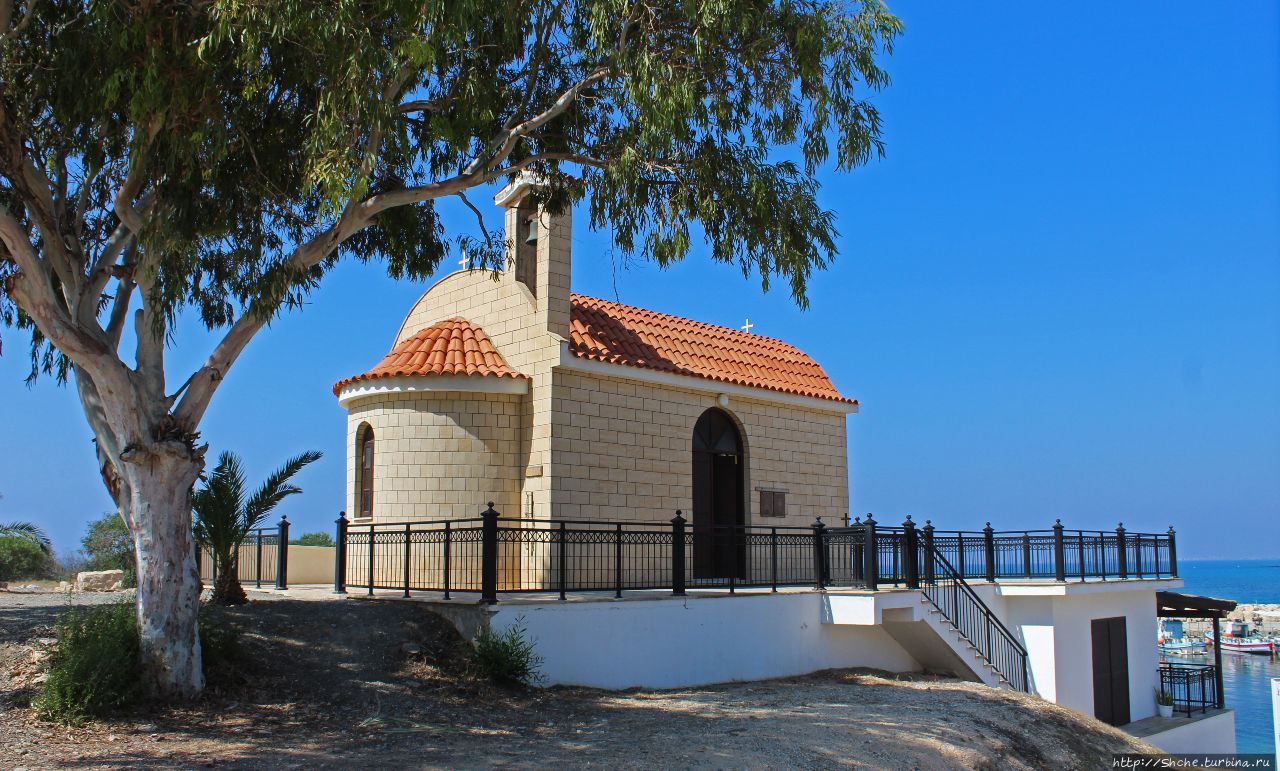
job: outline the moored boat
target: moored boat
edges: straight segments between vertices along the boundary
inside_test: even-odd
[[[1186,637],[1185,635],[1182,621],[1177,619],[1159,619],[1158,647],[1161,653],[1176,655],[1189,655],[1204,652],[1204,642],[1199,640]]]
[[[1231,622],[1230,628],[1221,634],[1220,645],[1222,650],[1232,652],[1265,655],[1272,655],[1275,651],[1275,641],[1252,635],[1247,624],[1243,622]],[[1205,634],[1206,644],[1211,646],[1213,642],[1213,630],[1208,630]]]

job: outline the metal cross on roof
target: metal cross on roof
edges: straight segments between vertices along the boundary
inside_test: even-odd
[[[470,269],[470,258],[467,252],[464,247],[461,258],[458,264],[463,269]]]
[[[740,328],[745,332],[750,333],[752,328],[757,325],[752,324],[748,317],[745,324]]]

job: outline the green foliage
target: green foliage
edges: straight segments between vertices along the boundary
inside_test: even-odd
[[[198,541],[210,549],[218,567],[219,580],[214,589],[214,601],[229,605],[244,602],[245,596],[236,576],[235,559],[241,545],[253,529],[259,527],[269,514],[286,498],[303,491],[288,481],[306,466],[323,457],[319,451],[308,451],[292,458],[270,475],[254,493],[246,498],[246,482],[240,458],[231,452],[223,452],[207,483],[192,494],[192,504],[195,520],[195,531]]]
[[[136,4],[51,0],[24,6],[32,16],[0,49],[8,156],[0,153],[0,200],[51,245],[58,223],[35,208],[45,195],[19,160],[45,168],[59,206],[84,206],[57,219],[80,228],[65,238],[86,273],[120,222],[115,201],[120,190],[139,216],[138,257],[157,254],[152,299],[163,313],[151,323],[168,328],[181,308],[193,307],[209,327],[227,325],[246,310],[271,316],[282,303],[297,306],[339,256],[385,261],[392,276],[427,277],[459,240],[483,263],[496,265],[503,250],[500,237],[446,236],[434,201],[529,168],[545,175],[556,209],[590,190],[592,224],[616,235],[618,247],[665,264],[687,256],[699,228],[710,242],[712,257],[786,282],[802,304],[809,274],[835,255],[835,222],[817,203],[817,169],[829,163],[845,171],[882,153],[881,116],[869,97],[890,82],[878,59],[889,53],[902,25],[879,0],[667,0],[639,5],[621,0],[537,0],[533,2],[356,0],[191,4],[174,0]],[[59,372],[61,365],[41,347],[34,364]],[[17,268],[0,259],[0,282]],[[319,251],[294,252],[319,236]],[[120,282],[127,295],[135,290],[132,276]]]
[[[93,571],[118,569],[124,571],[124,587],[136,585],[137,568],[136,557],[132,538],[123,520],[117,512],[109,512],[89,524],[87,532],[81,542],[86,559],[83,569]]]
[[[25,539],[39,546],[46,555],[52,555],[52,541],[44,530],[36,524],[28,522],[11,522],[7,523],[0,523],[0,537],[12,537]]]
[[[291,540],[289,544],[305,546],[314,546],[333,547],[336,545],[331,535],[326,532],[313,532],[306,533],[296,539]]]
[[[504,685],[526,685],[535,684],[542,681],[541,668],[544,659],[537,654],[534,641],[528,638],[523,616],[503,632],[497,633],[485,625],[477,634],[474,641],[475,649],[474,660],[479,671],[497,683]]]
[[[0,536],[0,582],[43,577],[49,573],[52,562],[50,556],[37,544],[28,538],[9,536]]]
[[[89,717],[107,715],[132,705],[141,698],[139,670],[139,637],[135,608],[130,602],[104,605],[83,607],[73,606],[58,618],[55,632],[57,643],[51,658],[48,678],[34,702],[37,712],[42,719],[76,725]]]

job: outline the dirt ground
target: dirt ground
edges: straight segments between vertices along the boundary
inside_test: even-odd
[[[611,692],[563,688],[507,690],[490,685],[468,670],[466,644],[448,623],[419,604],[382,601],[310,602],[278,598],[220,612],[242,630],[245,658],[235,670],[214,673],[207,696],[193,706],[144,708],[129,716],[75,728],[40,722],[29,707],[40,677],[39,638],[47,638],[66,598],[49,593],[0,592],[0,768],[245,768],[448,767],[769,768],[794,767],[1034,769],[1053,768],[1108,768],[1113,752],[1153,752],[1153,748],[1078,713],[1026,696],[942,678],[897,676],[868,671],[832,671],[801,678],[664,691]],[[109,601],[108,595],[87,595],[76,602]]]

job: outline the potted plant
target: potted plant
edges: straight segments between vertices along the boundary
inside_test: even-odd
[[[1169,718],[1173,717],[1173,697],[1171,693],[1166,692],[1162,689],[1158,689],[1156,693],[1157,710],[1159,716]]]

